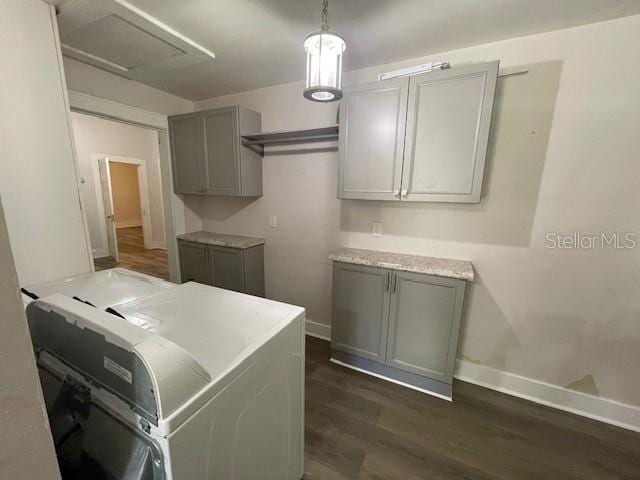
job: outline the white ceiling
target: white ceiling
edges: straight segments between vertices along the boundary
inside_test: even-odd
[[[461,47],[616,18],[640,13],[640,1],[636,0],[329,0],[331,29],[344,37],[347,44],[344,60],[346,70],[417,57]],[[319,28],[321,0],[128,0],[132,4],[203,47],[215,53],[215,61],[204,57],[199,62],[162,69],[145,77],[143,82],[192,101],[303,79],[305,58],[302,43],[307,34]],[[130,46],[130,61],[139,61],[134,41]],[[146,46],[142,43],[139,47],[142,56]],[[65,34],[61,25],[61,36]]]

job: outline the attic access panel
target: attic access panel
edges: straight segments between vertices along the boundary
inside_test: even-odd
[[[215,55],[209,50],[171,28],[125,0],[44,0],[56,6],[57,21],[61,40],[61,47],[63,55],[130,79],[147,83],[162,72],[214,59]]]
[[[106,60],[127,70],[149,64],[154,64],[178,55],[184,55],[186,52],[154,36],[140,28],[115,15],[108,15],[68,34],[61,35],[61,39],[64,45],[82,51],[99,58]]]

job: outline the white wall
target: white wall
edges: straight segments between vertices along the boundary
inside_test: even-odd
[[[2,361],[0,372],[0,426],[0,479],[25,479],[29,478],[56,479],[60,478],[50,429],[34,356],[23,303],[20,297],[18,282],[14,264],[2,205],[0,200],[0,320],[0,349]],[[0,9],[4,8],[6,0],[0,0]]]
[[[98,206],[97,188],[99,188],[99,179],[92,155],[102,154],[136,158],[144,161],[146,166],[150,206],[151,228],[151,238],[154,248],[166,248],[161,178],[160,173],[158,138],[157,131],[77,113],[71,113],[81,179],[85,180],[80,186],[86,210],[92,248],[96,257],[107,255],[107,250],[104,219]]]
[[[20,284],[26,285],[91,271],[92,267],[88,241],[78,192],[76,163],[74,157],[64,82],[53,9],[39,0],[3,0],[1,5],[0,28],[0,108],[0,194],[4,203],[7,223]]]
[[[256,200],[227,197],[196,197],[184,196],[185,207],[192,210],[195,215],[187,215],[187,231],[203,229],[218,232],[266,236],[265,254],[266,292],[269,298],[305,306],[309,321],[330,324],[330,304],[331,292],[330,265],[326,256],[339,247],[340,203],[336,198],[336,152],[322,152],[299,155],[265,155],[263,162],[263,197]],[[262,114],[262,127],[265,131],[326,126],[336,123],[336,106],[309,102],[302,97],[299,84],[289,84],[195,103],[198,109],[239,103]],[[268,218],[271,213],[278,215],[278,228],[268,228]],[[313,148],[327,146],[317,143]]]
[[[378,73],[424,61],[445,60],[455,65],[499,59],[503,69],[525,67],[530,73],[499,80],[485,180],[484,197],[479,205],[417,204],[336,200],[336,153],[264,157],[264,197],[256,201],[219,198],[186,199],[186,205],[198,215],[187,227],[234,233],[262,234],[267,237],[266,255],[267,295],[305,306],[312,321],[330,324],[330,265],[325,256],[339,245],[472,260],[478,276],[468,295],[459,352],[462,373],[476,366],[475,379],[491,374],[494,389],[498,382],[523,378],[539,398],[558,393],[570,398],[561,407],[582,409],[582,403],[610,399],[587,413],[640,427],[640,408],[640,387],[636,370],[640,362],[640,250],[550,250],[544,246],[546,232],[640,232],[637,210],[639,200],[640,105],[638,39],[640,35],[640,16],[494,43],[347,73],[346,83],[375,80]],[[334,124],[337,105],[317,105],[302,99],[302,82],[298,82],[195,103],[197,110],[238,102],[263,114],[263,130],[291,129]],[[383,222],[383,237],[375,238],[369,234],[371,221]],[[280,227],[267,229],[267,214],[278,213]]]
[[[68,57],[64,57],[64,64],[67,86],[70,91],[80,92],[149,111],[168,115],[189,112],[193,110],[193,102],[159,90],[154,88],[110,73]]]

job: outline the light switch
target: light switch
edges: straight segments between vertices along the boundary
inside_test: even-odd
[[[380,237],[382,234],[382,223],[380,222],[372,222],[371,225],[371,235],[375,237]]]
[[[277,220],[277,215],[273,214],[270,214],[269,217],[269,227],[272,228],[277,228],[278,225]]]

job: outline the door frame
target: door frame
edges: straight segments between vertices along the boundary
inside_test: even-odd
[[[173,192],[173,174],[171,166],[171,155],[169,147],[168,122],[167,115],[145,110],[109,100],[71,90],[67,92],[71,111],[153,130],[158,134],[160,160],[160,169],[165,220],[165,233],[168,256],[170,281],[180,284],[180,271],[177,240],[176,235],[186,233],[185,207],[182,198]]]
[[[109,228],[106,224],[104,206],[104,193],[100,182],[98,164],[101,161],[106,163],[108,169],[111,162],[130,164],[137,166],[137,172],[141,211],[144,246],[147,250],[153,248],[151,219],[150,214],[150,205],[148,183],[148,179],[145,161],[137,158],[106,154],[91,154],[92,166],[95,182],[97,180],[95,189],[97,198],[98,212],[100,218],[105,224],[102,230],[103,245],[107,235],[106,228]],[[111,184],[110,177],[108,182]],[[113,188],[110,188],[111,193]]]

